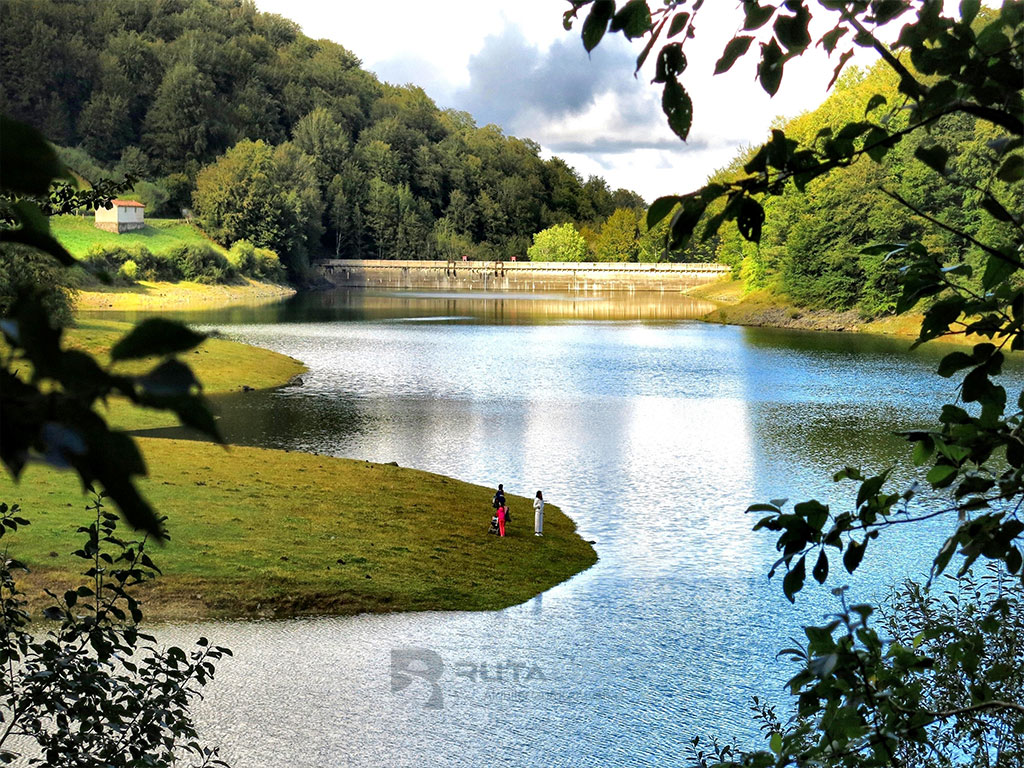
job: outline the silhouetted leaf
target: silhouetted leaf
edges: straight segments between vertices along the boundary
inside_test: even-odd
[[[829,563],[827,555],[823,547],[820,552],[812,572],[815,579],[819,584],[823,584],[827,579],[829,571]]]
[[[69,173],[43,135],[27,124],[0,115],[0,167],[2,171],[0,178],[0,188],[18,193],[45,197],[53,180],[60,178],[70,178]]]
[[[771,6],[760,6],[755,0],[744,2],[744,12],[745,16],[743,30],[754,30],[759,28],[769,21],[774,14],[776,9]]]
[[[852,574],[862,561],[867,542],[859,543],[855,540],[851,539],[843,556],[843,564],[847,571]]]
[[[942,175],[946,175],[946,166],[949,155],[948,151],[940,145],[934,145],[929,147],[919,146],[914,153],[915,157],[933,170]]]
[[[634,39],[641,36],[651,28],[651,13],[645,0],[629,0],[612,18],[610,28],[612,32],[622,31],[628,39]]]
[[[746,53],[753,39],[751,36],[740,36],[732,39],[727,45],[721,57],[716,63],[714,71],[716,75],[728,71],[739,57]]]
[[[615,11],[615,0],[595,0],[591,10],[583,24],[582,33],[582,38],[585,49],[589,52],[596,47],[606,32],[609,23]]]
[[[761,45],[762,56],[758,68],[758,78],[763,88],[769,95],[774,96],[780,86],[783,73],[783,54],[781,49],[773,38],[770,43]]]
[[[657,199],[653,202],[648,211],[646,220],[648,229],[652,228],[671,213],[672,209],[680,202],[681,198],[677,196],[665,196]]]
[[[665,84],[662,100],[663,111],[667,117],[670,128],[684,141],[687,137],[692,123],[693,111],[692,101],[682,85],[675,80],[671,80]]]
[[[111,359],[115,361],[173,354],[193,348],[205,339],[205,335],[197,333],[179,323],[161,318],[151,318],[143,321],[116,343],[111,352]]]
[[[1012,182],[1020,180],[1024,175],[1024,155],[1010,155],[1004,162],[997,172],[997,177],[1001,180],[1008,182]]]
[[[760,242],[765,216],[763,208],[756,200],[745,196],[741,201],[737,219],[737,226],[742,236],[747,240],[755,243]]]
[[[690,17],[689,12],[678,12],[673,17],[669,26],[668,37],[671,38],[683,31]]]

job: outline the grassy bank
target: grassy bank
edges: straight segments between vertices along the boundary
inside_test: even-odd
[[[290,287],[239,277],[235,283],[210,285],[184,281],[175,283],[142,281],[130,286],[105,286],[76,292],[75,309],[84,310],[144,311],[161,312],[215,307],[233,304],[256,304],[277,301],[295,294],[295,290]]]
[[[826,310],[813,310],[794,306],[783,297],[767,291],[745,293],[742,281],[723,280],[686,290],[687,295],[717,303],[718,307],[702,319],[706,321],[734,325],[799,329],[806,330],[856,332],[914,338],[918,335],[922,316],[914,313],[865,321],[856,310],[841,312]],[[939,339],[945,341],[963,342],[955,337]]]
[[[192,366],[208,395],[241,390],[245,386],[260,389],[282,385],[307,369],[303,364],[289,357],[267,350],[223,339],[209,338],[190,354],[184,355],[183,359]],[[115,342],[133,326],[128,323],[89,319],[80,321],[67,332],[67,346],[84,350],[95,356],[103,364],[109,363],[108,352]],[[175,417],[166,412],[137,408],[125,401],[112,398],[105,414],[112,425],[122,429],[140,429],[171,426],[177,423]],[[153,361],[123,363],[114,369],[130,374],[140,373],[152,367]]]
[[[172,541],[151,555],[165,573],[145,592],[147,612],[156,617],[280,616],[416,610],[493,610],[523,602],[595,563],[594,549],[576,534],[574,523],[551,504],[545,508],[545,537],[533,537],[531,500],[510,497],[513,519],[505,540],[487,534],[492,490],[436,475],[393,466],[296,453],[147,438],[140,441],[152,476],[142,483],[145,495],[167,519]],[[20,503],[32,526],[5,538],[12,556],[28,564],[32,586],[67,589],[83,562],[67,555],[80,543],[74,529],[87,521],[86,501],[73,475],[32,465],[18,487],[5,476],[0,481],[0,499]]]
[[[194,225],[175,219],[147,219],[145,228],[119,234],[96,229],[92,216],[61,215],[49,219],[53,236],[73,255],[80,258],[94,245],[118,246],[143,245],[155,254],[163,253],[178,245],[207,245],[221,253],[226,253],[225,249],[209,238]]]

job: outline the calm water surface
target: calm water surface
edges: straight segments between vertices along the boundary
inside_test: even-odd
[[[428,470],[530,496],[538,489],[576,520],[582,537],[594,541],[601,560],[591,569],[523,605],[493,613],[433,613],[171,626],[160,630],[167,640],[185,643],[201,634],[234,649],[198,710],[203,730],[234,766],[659,766],[684,764],[685,746],[694,735],[720,735],[760,743],[746,708],[753,693],[786,700],[780,686],[794,670],[772,656],[804,623],[819,622],[837,605],[826,589],[808,588],[792,608],[765,575],[775,556],[770,536],[752,533],[746,505],[773,497],[848,499],[827,477],[850,461],[878,468],[900,460],[902,443],[890,432],[922,424],[953,394],[951,383],[932,374],[941,351],[908,354],[905,341],[716,326],[693,321],[705,309],[689,299],[659,294],[567,296],[338,291],[298,297],[279,306],[190,315],[190,320],[303,360],[310,370],[299,386],[228,396],[216,401],[227,436],[233,442],[369,459]],[[917,576],[948,530],[942,523],[885,536],[889,546],[868,548],[862,575],[847,580],[833,567],[833,586],[851,581],[853,598],[871,598],[906,575]],[[392,692],[391,652],[421,648],[439,665],[440,708],[424,707],[434,689],[424,679]],[[520,509],[516,526],[527,526],[528,511]]]

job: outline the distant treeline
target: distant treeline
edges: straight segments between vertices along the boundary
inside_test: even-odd
[[[279,253],[292,278],[302,278],[310,257],[322,254],[365,258],[524,257],[535,233],[557,224],[571,223],[595,240],[604,222],[617,210],[642,211],[645,202],[633,191],[612,189],[598,176],[584,180],[558,157],[542,161],[536,142],[504,135],[495,125],[478,127],[469,113],[439,109],[419,87],[383,84],[341,45],[303,36],[295,22],[260,12],[247,0],[107,0],[103,1],[1,0],[0,110],[41,130],[62,149],[64,159],[85,179],[128,172],[140,179],[133,196],[146,204],[148,215],[177,217],[190,208],[208,233],[227,246],[241,239]]]
[[[802,194],[790,181],[783,195],[764,199],[766,219],[759,247],[742,240],[734,224],[723,229],[715,245],[716,259],[730,265],[746,280],[748,289],[766,289],[784,295],[797,305],[836,310],[856,309],[867,318],[892,312],[901,289],[902,269],[906,262],[882,252],[863,253],[866,247],[876,244],[907,242],[919,238],[949,266],[966,263],[972,266],[976,284],[980,279],[985,261],[977,247],[924,218],[928,217],[996,247],[1012,241],[1012,222],[1000,222],[983,213],[987,191],[992,191],[1014,211],[1024,210],[1020,184],[1012,185],[994,176],[991,143],[1009,140],[997,128],[963,114],[940,119],[928,131],[920,130],[905,137],[877,163],[865,156],[812,182]],[[869,71],[847,70],[827,100],[817,109],[780,125],[787,137],[809,144],[827,133],[838,138],[840,125],[856,123],[849,140],[862,141],[868,122],[887,121],[892,128],[905,128],[906,120],[892,69],[881,63]],[[741,175],[752,152],[742,152],[728,168],[712,176],[714,182]],[[945,176],[914,158],[917,152],[940,168],[945,157]],[[896,195],[911,204],[919,214],[897,201]]]

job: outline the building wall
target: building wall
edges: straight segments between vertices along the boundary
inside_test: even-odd
[[[95,213],[95,227],[102,230],[117,233],[144,228],[144,208],[133,206],[114,206],[110,209],[98,208]]]

